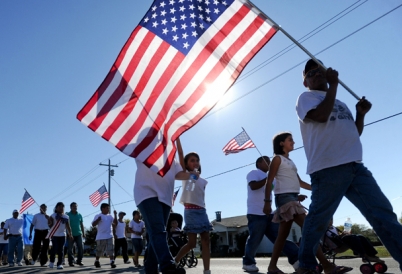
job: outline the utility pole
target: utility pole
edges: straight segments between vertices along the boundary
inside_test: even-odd
[[[111,204],[111,176],[114,176],[114,170],[110,168],[113,167],[119,167],[116,165],[111,165],[110,160],[109,158],[108,163],[109,164],[104,164],[100,163],[99,165],[104,166],[108,166],[108,187],[109,197],[108,201],[110,207]]]

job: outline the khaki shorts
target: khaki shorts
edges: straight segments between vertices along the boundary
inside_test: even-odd
[[[103,256],[104,255],[103,253],[105,252],[107,256],[114,256],[114,238],[110,238],[108,239],[98,240],[96,241],[97,245],[96,250],[96,256],[99,257]]]

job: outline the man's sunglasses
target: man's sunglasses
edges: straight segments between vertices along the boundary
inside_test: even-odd
[[[319,67],[314,69],[313,69],[309,71],[306,73],[304,78],[310,78],[315,76],[317,72],[323,73],[323,71],[321,67]]]

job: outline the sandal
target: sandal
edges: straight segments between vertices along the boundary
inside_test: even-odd
[[[353,268],[344,266],[337,266],[335,265],[333,269],[329,272],[325,272],[325,274],[341,274],[346,273],[352,270],[353,270]]]

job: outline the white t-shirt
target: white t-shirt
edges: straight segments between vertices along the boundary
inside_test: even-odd
[[[301,94],[297,100],[296,109],[299,121],[305,151],[308,162],[307,169],[307,174],[311,174],[317,171],[327,168],[332,167],[351,162],[357,162],[362,161],[362,147],[358,131],[352,114],[348,108],[342,101],[336,100],[331,114],[327,122],[323,123],[316,122],[306,118],[307,113],[311,110],[316,108],[325,98],[326,92],[322,91],[308,91]]]
[[[175,177],[177,173],[183,170],[180,164],[174,158],[174,160],[169,171],[162,177],[157,174],[146,166],[139,160],[136,159],[137,169],[135,178],[134,193],[134,198],[137,206],[143,201],[150,198],[157,197],[159,201],[166,204],[170,207],[172,206],[172,200],[174,188]]]
[[[68,224],[69,216],[65,214],[62,214],[61,216],[62,218],[68,220],[63,223],[63,221],[61,221],[59,226],[56,230],[53,236],[59,237],[66,236],[66,225]],[[50,230],[50,232],[55,225],[56,225],[57,221],[56,219],[57,213],[53,213],[51,216],[53,219],[53,224]]]
[[[32,223],[34,225],[34,229],[43,230],[49,229],[48,222],[48,221],[45,216],[45,214],[39,213],[37,214],[35,214],[33,218]]]
[[[6,244],[8,243],[8,239],[6,240],[4,240],[4,229],[1,229],[0,227],[0,244]]]
[[[205,208],[205,191],[206,185],[209,183],[204,179],[199,177],[195,182],[195,186],[193,191],[189,190],[186,190],[187,183],[188,181],[183,179],[182,184],[182,194],[180,199],[180,203],[184,204],[187,203],[197,205]]]
[[[142,229],[145,228],[145,225],[143,221],[141,219],[139,223],[138,223],[133,220],[131,220],[129,224],[129,226],[133,231],[138,232],[142,232]],[[142,235],[137,235],[133,233],[131,233],[131,238],[138,238],[142,239]]]
[[[258,189],[254,190],[252,190],[249,184],[250,182],[255,181],[260,181],[267,178],[267,173],[266,173],[261,170],[257,169],[249,172],[246,177],[247,181],[247,189],[248,193],[247,204],[247,214],[260,215],[266,215],[263,211],[264,206],[265,192],[266,187],[265,185],[262,187]],[[271,194],[270,198],[272,201],[272,191]],[[274,178],[273,187],[275,184],[275,180]]]
[[[22,232],[23,224],[24,220],[20,218],[14,219],[16,218],[9,218],[11,219],[7,219],[3,228],[8,230],[8,234],[15,235],[21,234],[22,236]]]
[[[112,225],[114,218],[114,217],[109,214],[106,215],[101,213],[99,214],[98,214],[94,217],[93,222],[97,220],[100,216],[101,218],[101,219],[99,223],[97,225],[97,231],[96,240],[101,240],[113,238]]]
[[[116,229],[116,235],[118,239],[125,238],[126,224],[123,220],[123,222],[117,221],[117,225],[115,229]]]
[[[276,176],[275,175],[276,180],[276,184],[274,190],[275,194],[290,193],[300,193],[300,183],[297,176],[297,169],[293,161],[281,155],[277,155],[281,158],[281,163],[278,169]]]

